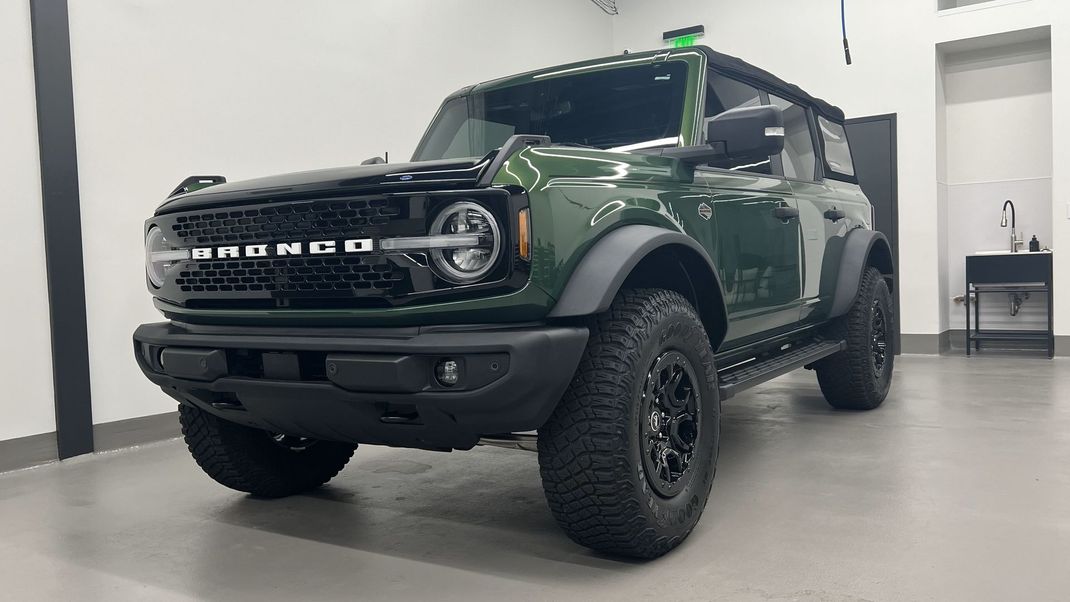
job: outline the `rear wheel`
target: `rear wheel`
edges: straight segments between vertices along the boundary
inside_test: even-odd
[[[719,401],[713,355],[706,332],[693,307],[678,293],[656,289],[642,289],[620,292],[609,311],[594,319],[590,341],[571,385],[546,425],[538,433],[539,460],[546,498],[557,522],[574,541],[601,552],[652,559],[671,550],[689,535],[705,507],[715,473],[719,436]]]
[[[894,350],[891,344],[894,322],[890,292],[881,274],[876,268],[868,267],[864,273],[855,302],[846,315],[837,319],[830,328],[830,336],[847,342],[846,349],[820,361],[815,366],[821,390],[829,404],[838,409],[867,410],[876,408],[883,402],[890,388],[894,362]]]
[[[179,408],[182,431],[189,450],[204,472],[221,484],[233,489],[264,497],[282,497],[307,491],[322,485],[338,474],[354,453],[356,445],[322,441],[273,433],[236,424],[222,419],[201,409],[183,404]]]

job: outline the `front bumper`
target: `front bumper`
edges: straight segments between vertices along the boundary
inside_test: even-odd
[[[301,328],[210,326],[165,322],[141,325],[134,333],[135,357],[146,376],[174,398],[234,422],[279,433],[328,440],[435,449],[469,449],[483,436],[535,430],[547,420],[572,377],[589,336],[586,327],[535,325],[498,325],[373,328]],[[450,388],[439,383],[434,374],[435,364],[450,358],[460,364],[460,382]]]

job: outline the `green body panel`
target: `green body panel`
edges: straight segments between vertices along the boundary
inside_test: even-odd
[[[689,169],[680,162],[660,157],[565,147],[534,147],[517,152],[503,167],[494,182],[498,185],[519,185],[528,191],[533,227],[532,283],[558,299],[585,253],[610,230],[630,224],[645,224],[679,231],[701,243],[717,267],[723,290],[698,293],[722,295],[730,318],[725,349],[827,318],[837,271],[843,239],[852,228],[869,227],[870,205],[857,186],[834,182],[804,183],[777,177],[715,169]],[[781,204],[799,207],[802,219],[783,222],[772,217],[772,209]],[[823,212],[834,207],[848,215],[834,223],[824,218]],[[773,292],[755,291],[758,281],[774,283]],[[712,219],[703,219],[698,208],[704,204],[713,209]]]
[[[801,325],[815,324],[827,319],[832,301],[831,295],[838,273],[847,233],[858,228],[872,229],[871,205],[859,187],[830,180],[819,183],[792,181],[791,186],[800,210],[800,221],[802,232],[803,273],[807,275],[799,319]],[[834,222],[823,219],[824,212],[838,208],[846,213],[845,219]]]
[[[706,188],[693,182],[692,174],[676,161],[658,157],[575,148],[551,147],[535,147],[520,151],[504,164],[494,184],[520,186],[527,190],[531,209],[533,246],[532,261],[532,282],[555,298],[560,296],[572,272],[590,248],[608,231],[626,224],[647,224],[682,232],[701,240],[702,232],[697,206],[707,197]]]

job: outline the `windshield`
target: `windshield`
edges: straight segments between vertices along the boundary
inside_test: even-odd
[[[455,98],[443,105],[412,159],[418,161],[482,156],[501,146],[512,134],[547,135],[556,143],[571,143],[606,149],[626,150],[676,145],[680,134],[688,65],[678,60],[659,63],[627,67],[549,78]]]

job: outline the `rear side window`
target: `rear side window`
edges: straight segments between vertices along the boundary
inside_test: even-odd
[[[810,128],[807,110],[799,105],[770,94],[770,104],[779,107],[783,112],[785,131],[785,147],[781,157],[783,164],[784,177],[794,179],[812,181],[816,179],[816,155]]]
[[[832,172],[846,176],[855,176],[855,172],[848,139],[844,127],[840,124],[829,121],[823,117],[818,117],[818,123],[824,146],[825,160]]]

